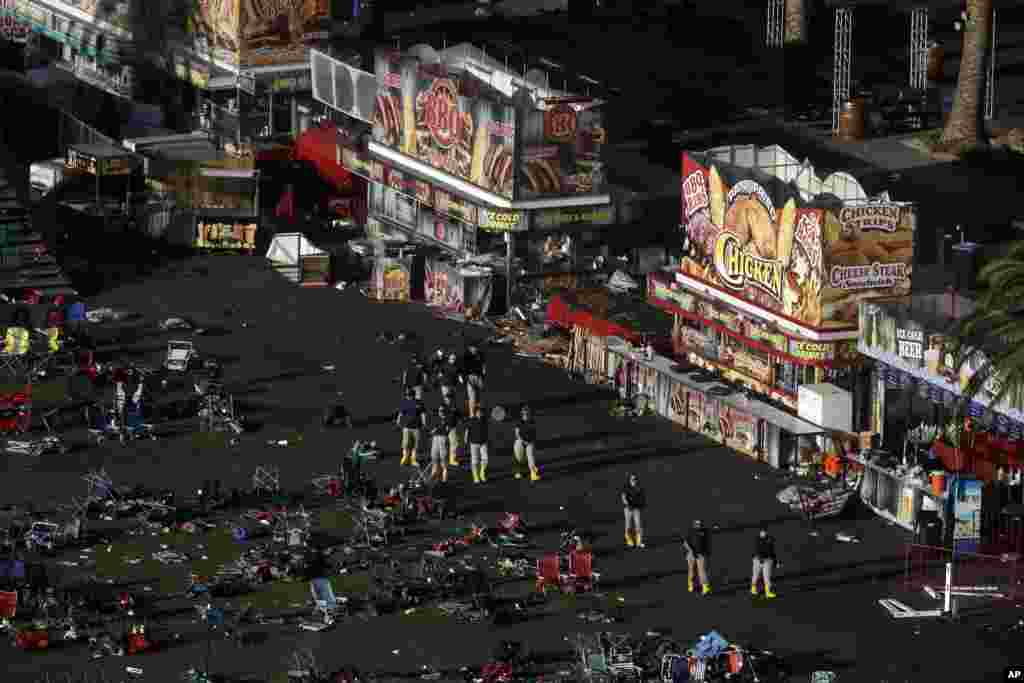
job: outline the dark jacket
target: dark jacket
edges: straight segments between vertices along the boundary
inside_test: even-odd
[[[423,367],[417,364],[415,364],[406,369],[403,379],[403,385],[406,387],[413,387],[424,386],[426,383],[426,372]]]
[[[400,407],[399,416],[399,421],[402,428],[417,429],[423,427],[423,419],[424,409],[421,403],[413,399],[404,399]]]
[[[775,540],[770,534],[763,538],[759,534],[755,541],[754,557],[760,560],[776,560]]]
[[[467,420],[466,424],[468,435],[468,442],[472,444],[488,444],[488,422],[487,417],[482,416],[480,417],[472,417]]]
[[[621,491],[626,500],[626,507],[633,509],[642,509],[646,507],[646,498],[645,491],[639,486],[632,486],[628,485]]]
[[[480,353],[466,353],[462,361],[462,367],[463,371],[466,376],[474,375],[478,375],[482,376],[484,373],[484,359]]]
[[[684,544],[688,545],[691,552],[696,556],[710,556],[710,534],[706,528],[692,528],[684,540]]]
[[[519,437],[523,442],[528,444],[536,442],[536,426],[535,422],[532,418],[527,421],[520,420],[516,427]]]
[[[457,385],[461,375],[461,371],[457,364],[446,363],[438,370],[438,378],[441,385],[453,387]]]

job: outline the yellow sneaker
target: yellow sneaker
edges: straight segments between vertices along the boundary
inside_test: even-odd
[[[758,596],[759,594],[758,588],[756,584],[752,584],[751,589],[750,591],[752,596]]]
[[[453,453],[452,455],[450,455],[448,464],[453,467],[457,467],[459,466],[459,462],[457,458]]]
[[[472,474],[473,482],[476,483],[480,483],[480,479],[479,472],[478,468],[474,467],[472,469]]]
[[[401,466],[405,466],[409,464],[410,460],[408,454],[407,453],[402,456],[400,463]]]
[[[518,470],[515,474],[515,479],[522,479],[523,475],[522,472],[518,472]]]
[[[541,478],[539,473],[539,469],[535,468],[531,468],[530,475],[530,480],[534,482],[539,481]]]
[[[693,581],[689,579],[688,584],[688,592],[692,592],[691,593],[695,591],[695,585]]]
[[[486,465],[481,465],[479,468],[479,474],[480,482],[483,483],[487,482],[486,475]]]
[[[635,547],[635,542],[633,536],[631,532],[626,532],[625,537],[626,545],[629,547]]]
[[[415,455],[413,456],[412,456],[409,462],[409,465],[415,467],[419,467],[419,464],[417,459]]]
[[[702,586],[702,594],[705,595],[710,594],[711,590],[711,586],[706,584]]]
[[[766,590],[765,595],[765,597],[769,599],[773,599],[777,597],[776,593],[773,592],[769,590]]]

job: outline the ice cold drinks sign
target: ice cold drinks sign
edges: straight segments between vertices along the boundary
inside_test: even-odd
[[[897,353],[900,357],[905,359],[919,361],[923,360],[923,331],[919,330],[906,329],[896,328],[897,349]]]

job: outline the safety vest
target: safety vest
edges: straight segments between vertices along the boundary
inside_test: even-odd
[[[8,354],[22,355],[28,353],[29,347],[29,332],[26,328],[20,327],[11,327],[7,329],[4,347],[4,352]]]
[[[58,352],[60,349],[62,344],[60,328],[56,327],[47,328],[48,350],[52,353]]]

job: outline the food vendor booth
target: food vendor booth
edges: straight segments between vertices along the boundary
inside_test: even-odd
[[[168,230],[167,238],[173,242],[187,244],[195,249],[251,253],[256,250],[259,227],[259,172],[254,169],[252,160],[221,159],[197,162],[150,160],[148,171],[150,189],[159,194],[173,197],[179,207],[186,210],[188,219]]]
[[[87,175],[95,178],[95,204],[97,212],[103,212],[104,203],[101,194],[103,178],[123,178],[125,190],[125,207],[131,204],[131,187],[130,176],[141,167],[139,156],[124,148],[104,143],[69,145],[66,150],[65,175]]]
[[[966,363],[956,363],[953,341],[958,319],[974,310],[973,302],[954,293],[914,296],[911,300],[879,301],[861,304],[859,351],[872,361],[871,403],[872,417],[888,453],[884,467],[879,468],[879,480],[910,480],[949,509],[949,489],[955,477],[963,485],[983,488],[985,504],[979,508],[986,542],[991,543],[1000,533],[1006,541],[1013,521],[1002,514],[1007,504],[1023,502],[1020,483],[1024,469],[1024,391],[1017,386],[997,402],[1002,379],[993,372],[969,401],[963,392],[977,372],[987,372],[988,355],[1004,343],[994,336],[979,334],[966,353]],[[915,507],[904,513],[903,525],[919,510]],[[1024,539],[1024,526],[1013,533],[1018,542]]]
[[[618,376],[622,382],[628,381],[616,369],[615,361],[609,352],[608,341],[614,337],[645,348],[649,343],[654,351],[667,352],[670,348],[671,318],[662,311],[637,298],[613,293],[606,288],[564,291],[552,297],[546,311],[546,322],[570,331],[571,337],[567,369],[593,383],[615,382]]]
[[[854,178],[837,172],[821,180],[808,162],[798,163],[781,148],[745,146],[682,154],[681,266],[648,274],[648,300],[674,315],[673,344],[675,355],[683,365],[695,365],[782,415],[801,415],[814,425],[855,434],[865,421],[859,398],[864,391],[856,348],[859,301],[909,295],[915,221],[914,206],[889,200],[887,196],[869,198]],[[814,457],[826,457],[825,448]]]
[[[601,100],[557,91],[511,72],[473,46],[462,44],[441,50],[420,44],[401,52],[382,48],[375,53],[373,73],[363,72],[315,50],[312,55],[314,96],[346,116],[338,125],[337,157],[344,169],[367,181],[367,236],[372,239],[412,240],[441,250],[427,265],[423,288],[428,302],[449,313],[484,315],[483,304],[506,308],[521,277],[537,275],[538,267],[557,262],[556,275],[564,275],[564,263],[580,259],[581,245],[600,242],[583,228],[611,224],[613,215],[602,160],[606,141]],[[332,90],[339,76],[346,85],[344,102]]]

